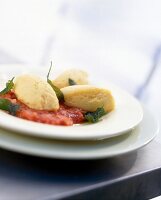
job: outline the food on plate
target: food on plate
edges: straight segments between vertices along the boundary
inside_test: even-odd
[[[57,98],[56,94],[53,89],[52,89],[48,83],[39,77],[25,74],[17,77],[14,82],[14,86],[13,90],[18,100],[25,104],[26,105],[30,108],[36,109],[39,110],[47,110],[51,111],[58,110],[59,108],[59,102]]]
[[[60,103],[59,109],[56,111],[39,110],[30,108],[26,105],[19,101],[14,93],[14,92],[9,91],[7,94],[3,95],[0,96],[0,109],[3,110],[7,111],[10,114],[17,117],[31,121],[37,122],[54,125],[63,125],[68,126],[81,123],[85,121],[84,112],[82,109],[76,108],[72,108],[67,106],[63,103]]]
[[[10,80],[6,83],[6,87],[0,92],[0,109],[5,111],[14,116],[32,121],[48,124],[57,125],[64,125],[69,126],[75,124],[79,124],[85,122],[95,123],[99,121],[101,117],[113,110],[115,106],[114,99],[110,91],[106,89],[86,84],[88,83],[87,77],[87,73],[80,70],[70,70],[65,72],[58,77],[53,81],[49,80],[49,75],[51,70],[51,66],[47,75],[47,81],[37,76],[28,74],[18,76]]]
[[[80,108],[86,111],[90,111],[93,112],[97,110],[97,108],[104,108],[105,111],[108,112],[112,111],[114,108],[114,101],[113,96],[112,96],[110,91],[106,89],[100,88],[90,85],[76,85],[72,86],[69,86],[61,89],[64,95],[64,98],[65,104],[71,107],[75,107]]]
[[[54,85],[58,87],[58,88],[62,88],[66,87],[70,85],[76,85],[74,84],[80,85],[84,85],[88,84],[88,75],[85,71],[74,69],[70,69],[72,70],[67,70],[63,73],[59,75],[56,79],[52,81]]]

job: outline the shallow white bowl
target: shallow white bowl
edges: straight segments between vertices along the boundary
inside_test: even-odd
[[[0,127],[13,131],[20,132],[18,133],[24,134],[41,137],[68,140],[95,140],[117,136],[125,133],[129,131],[140,123],[143,117],[143,112],[142,107],[138,100],[120,88],[108,82],[102,82],[101,84],[98,77],[90,83],[94,84],[94,85],[109,89],[112,93],[114,97],[116,104],[115,110],[103,117],[98,123],[92,124],[85,123],[83,124],[71,126],[59,126],[43,124],[35,122],[29,121],[12,116],[0,110]],[[5,69],[1,68],[0,73],[0,82],[3,82],[12,77],[23,73],[24,66],[14,66],[11,71],[10,67],[5,66]],[[25,68],[25,73],[33,73],[42,76],[46,78],[45,70],[40,70],[40,68],[34,69],[29,68],[26,70]]]

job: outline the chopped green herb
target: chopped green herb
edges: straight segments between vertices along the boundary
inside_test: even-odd
[[[11,103],[8,99],[0,99],[0,109],[3,110],[10,112],[8,113],[15,116],[17,111],[20,107],[19,105]]]
[[[60,101],[64,101],[64,96],[62,92],[59,88],[55,86],[49,78],[49,77],[51,70],[52,66],[52,62],[51,60],[51,65],[48,72],[47,77],[47,81],[53,89],[55,91],[56,95],[59,100]]]
[[[94,123],[98,122],[100,118],[106,114],[106,113],[103,107],[99,108],[96,108],[98,109],[94,112],[89,112],[85,113],[85,118],[88,122],[93,123]]]
[[[68,82],[70,86],[74,85],[78,85],[77,84],[73,79],[69,78],[68,81]]]
[[[0,93],[2,95],[6,94],[7,93],[12,89],[13,89],[14,85],[13,80],[14,80],[14,76],[10,81],[9,79],[7,83],[6,84],[6,88],[3,89]]]

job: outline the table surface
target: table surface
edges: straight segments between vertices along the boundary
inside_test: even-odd
[[[106,196],[110,199],[144,199],[151,198],[161,193],[161,186],[160,188],[161,180],[161,159],[160,155],[161,149],[161,145],[154,141],[144,148],[132,153],[125,155],[113,158],[89,161],[67,161],[50,159],[46,159],[13,153],[4,150],[0,150],[0,199],[8,200],[11,199],[21,200],[38,199],[85,199],[88,197],[92,199],[107,199]]]

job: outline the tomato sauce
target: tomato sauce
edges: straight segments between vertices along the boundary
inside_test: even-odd
[[[84,113],[86,112],[81,109],[67,106],[63,103],[60,103],[60,108],[56,111],[52,111],[38,110],[32,109],[27,106],[18,100],[13,92],[9,92],[8,94],[2,95],[0,96],[3,98],[5,98],[11,101],[12,103],[20,105],[20,109],[17,111],[16,116],[20,118],[32,121],[48,124],[56,125],[60,125],[71,126],[71,125],[80,123],[84,122]]]

